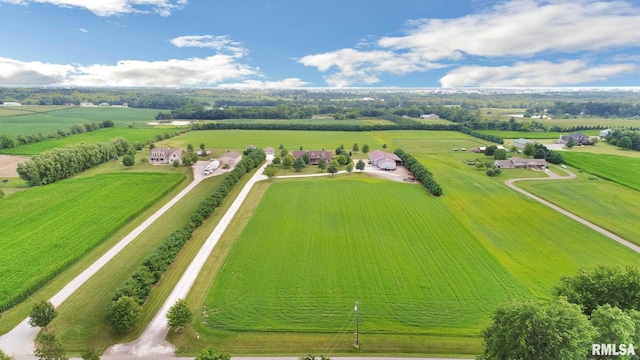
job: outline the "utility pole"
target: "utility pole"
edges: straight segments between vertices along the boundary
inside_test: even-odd
[[[356,315],[356,326],[355,339],[354,346],[357,348],[359,348],[359,341],[358,337],[359,333],[359,322],[358,301],[356,301],[354,311],[355,309]]]

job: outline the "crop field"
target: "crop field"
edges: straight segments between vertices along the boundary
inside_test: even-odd
[[[269,186],[217,274],[207,298],[205,320],[214,329],[222,331],[248,331],[338,333],[352,331],[353,301],[360,300],[361,330],[364,334],[387,333],[393,334],[436,335],[448,338],[476,336],[486,324],[493,309],[507,298],[530,297],[547,297],[561,275],[575,273],[578,267],[600,263],[633,264],[640,260],[640,256],[569,219],[514,193],[496,179],[478,175],[461,163],[455,163],[453,173],[467,173],[454,184],[448,182],[449,176],[436,177],[446,185],[446,197],[430,198],[421,187],[358,176],[283,181],[277,180]],[[379,344],[370,344],[369,350],[374,351]],[[494,197],[487,189],[498,190]],[[610,255],[603,259],[602,251]]]
[[[31,135],[41,133],[45,134],[55,132],[59,130],[69,131],[71,125],[99,122],[106,120],[110,120],[114,122],[116,127],[125,127],[132,125],[139,127],[147,127],[146,123],[154,120],[159,110],[148,109],[106,107],[86,107],[44,106],[42,107],[31,106],[23,107],[35,111],[7,116],[0,116],[0,134],[5,134],[14,138],[18,135]]]
[[[368,144],[372,150],[380,148],[384,142],[375,135],[378,133],[366,132],[315,131],[243,130],[208,130],[204,131],[193,131],[164,141],[170,146],[186,147],[188,143],[197,148],[203,142],[206,147],[223,151],[232,150],[244,150],[249,145],[254,145],[261,148],[268,147],[278,148],[281,143],[290,151],[298,150],[301,145],[308,150],[319,150],[324,149],[332,151],[343,143],[346,149],[350,150],[354,143],[358,143],[361,148],[363,144]]]
[[[104,128],[95,131],[40,142],[23,145],[14,148],[4,149],[0,151],[2,154],[15,155],[34,155],[44,151],[69,145],[83,143],[91,143],[104,142],[117,137],[122,137],[126,139],[131,143],[138,141],[145,143],[148,140],[153,140],[157,134],[163,134],[167,132],[181,131],[179,128],[163,129],[156,129],[152,128],[144,129],[114,128]]]
[[[0,200],[0,208],[7,210],[0,213],[0,223],[12,225],[0,227],[0,278],[0,308],[10,305],[22,296],[38,288],[100,243],[117,229],[144,210],[183,180],[185,176],[178,174],[130,173],[132,174],[107,174],[90,178],[65,180],[58,183],[22,191]]]
[[[634,158],[612,155],[582,153],[570,152],[563,152],[562,154],[566,163],[576,168],[628,187],[635,190],[640,191],[640,158]]]
[[[638,229],[638,219],[640,219],[640,209],[638,205],[640,201],[640,192],[609,181],[589,179],[589,174],[578,174],[578,179],[570,181],[530,181],[518,182],[517,186],[537,195],[614,233],[636,244],[640,244],[640,233]]]

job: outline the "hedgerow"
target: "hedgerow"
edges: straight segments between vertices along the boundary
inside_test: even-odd
[[[435,196],[439,196],[443,195],[442,189],[438,183],[435,180],[432,173],[430,172],[420,163],[411,155],[405,152],[401,149],[397,149],[394,153],[402,159],[403,163],[413,174],[416,180],[420,181],[431,194]]]

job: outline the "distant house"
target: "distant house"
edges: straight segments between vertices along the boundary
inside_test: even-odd
[[[232,151],[228,151],[228,152],[218,157],[220,164],[225,165],[234,166],[239,163],[242,159],[242,154]]]
[[[247,145],[247,150],[253,150],[258,148],[254,145],[249,145],[248,147]]]
[[[103,106],[104,107],[109,106],[109,103],[105,102],[103,102],[99,104],[99,106]]]
[[[270,147],[267,147],[263,149],[263,150],[266,156],[267,155],[274,155],[274,152],[275,154],[274,148]]]
[[[402,161],[397,155],[378,150],[374,150],[369,153],[369,163],[372,165],[384,170],[395,170],[397,165],[401,165]]]
[[[318,150],[313,150],[309,151],[293,151],[292,154],[295,159],[302,157],[306,154],[308,155],[310,160],[308,165],[317,165],[321,159],[325,159],[326,163],[328,163],[333,159],[333,155],[330,151]]]
[[[601,130],[599,133],[599,137],[601,138],[605,138],[607,136],[611,133],[611,129],[604,129],[606,130]]]
[[[21,103],[17,102],[5,102],[1,104],[0,105],[1,106],[21,106]]]
[[[79,106],[84,107],[91,107],[96,106],[93,103],[89,102],[81,102],[79,105]]]
[[[560,143],[565,144],[569,141],[570,138],[574,138],[573,139],[576,145],[581,145],[587,143],[589,140],[589,136],[586,135],[580,132],[576,132],[565,136],[561,136],[559,140]]]
[[[179,160],[177,161],[182,162],[182,149],[173,149],[159,148],[155,148],[150,151],[148,159],[149,164],[155,164],[159,165],[162,164],[164,165],[173,163],[174,160]]]
[[[545,159],[524,159],[517,157],[513,157],[506,160],[495,160],[494,165],[498,168],[503,169],[518,168],[541,169],[547,169],[548,165]]]
[[[514,140],[514,146],[520,149],[524,149],[528,143],[535,143],[534,141],[525,139],[524,138],[521,138]]]
[[[422,114],[420,117],[420,119],[431,119],[433,120],[440,119],[439,115],[431,113],[432,114]]]

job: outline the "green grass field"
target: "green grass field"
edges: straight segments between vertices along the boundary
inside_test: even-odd
[[[14,138],[18,135],[48,134],[58,130],[69,131],[72,125],[99,122],[106,120],[114,121],[116,127],[125,127],[132,125],[139,127],[147,127],[146,123],[154,120],[159,111],[154,109],[121,108],[113,107],[89,107],[41,106],[25,106],[11,109],[17,109],[2,116],[5,109],[0,109],[0,134],[5,134]]]
[[[25,190],[14,194],[0,201],[0,208],[11,210],[0,213],[0,223],[12,225],[0,227],[0,248],[4,249],[0,254],[0,276],[3,280],[0,284],[0,306],[5,306],[26,292],[32,291],[73,263],[103,241],[121,226],[147,208],[184,179],[183,175],[174,174],[132,173],[130,174],[111,174],[90,178],[66,180],[55,184]]]
[[[278,148],[280,144],[284,145],[289,151],[298,150],[300,146],[307,150],[318,150],[325,149],[333,152],[340,144],[345,144],[345,149],[350,150],[354,143],[358,143],[361,148],[363,144],[368,144],[372,150],[381,148],[383,141],[376,136],[377,132],[349,132],[327,131],[285,131],[253,130],[208,130],[204,131],[194,131],[163,141],[172,147],[185,147],[190,144],[197,148],[203,142],[208,149],[215,149],[224,152],[228,150],[245,150],[250,144],[261,148],[268,147]]]
[[[517,186],[543,198],[620,236],[636,244],[640,244],[640,233],[638,229],[638,219],[640,219],[640,209],[637,204],[640,203],[640,192],[609,181],[593,179],[591,175],[584,173],[578,174],[578,179],[570,181],[530,181],[518,182]]]
[[[640,191],[640,158],[634,158],[612,155],[597,154],[570,152],[563,152],[562,154],[566,163],[576,168],[628,187],[635,190]]]
[[[157,134],[163,134],[166,132],[178,132],[182,129],[177,128],[165,129],[152,128],[144,129],[114,128],[106,128],[90,132],[66,137],[28,144],[8,149],[4,149],[0,151],[1,153],[11,155],[33,155],[38,154],[44,151],[69,145],[83,143],[91,143],[104,142],[117,137],[122,137],[126,139],[131,143],[138,141],[145,143],[148,140],[153,140]]]

